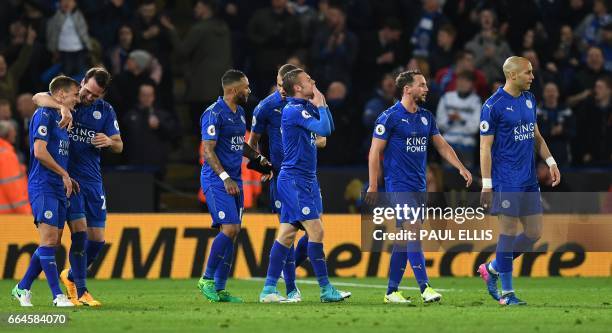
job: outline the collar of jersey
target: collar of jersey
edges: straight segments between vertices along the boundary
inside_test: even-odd
[[[304,105],[308,103],[308,100],[301,98],[291,97],[287,97],[287,99],[288,103],[297,104],[302,104]]]
[[[401,102],[402,101],[397,101],[395,105],[395,108],[397,108],[401,111],[402,111],[411,115],[415,115],[419,113],[421,111],[421,107],[417,105],[417,108],[415,113],[412,113],[405,108]]]
[[[503,89],[503,86],[502,86],[498,88],[498,93],[502,94],[504,96],[513,100],[520,98],[523,94],[523,92],[518,96],[517,97],[513,96]]]

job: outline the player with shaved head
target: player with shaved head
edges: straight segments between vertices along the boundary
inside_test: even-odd
[[[525,305],[525,302],[516,297],[512,283],[513,260],[526,251],[530,251],[540,236],[542,227],[542,208],[536,174],[534,150],[547,162],[554,186],[560,183],[560,174],[556,164],[538,128],[536,120],[536,103],[534,95],[528,91],[534,78],[532,65],[526,58],[513,56],[504,61],[503,70],[506,81],[483,105],[480,126],[482,191],[481,202],[485,208],[490,208],[491,215],[497,215],[500,223],[500,233],[496,251],[496,258],[492,262],[480,265],[478,271],[485,282],[490,295],[502,305]],[[523,232],[517,236],[519,221],[523,228]],[[497,284],[500,279],[502,288],[499,294]]]

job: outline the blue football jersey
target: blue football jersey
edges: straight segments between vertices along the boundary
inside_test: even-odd
[[[434,117],[428,110],[418,107],[414,114],[405,109],[401,102],[397,103],[382,113],[376,121],[373,137],[387,141],[383,160],[385,187],[387,192],[426,192],[426,175],[427,153],[430,138],[439,133]]]
[[[509,94],[500,87],[483,105],[481,114],[480,135],[495,135],[491,151],[492,167],[492,181],[494,188],[500,185],[511,186],[529,186],[537,183],[534,151],[535,143],[536,111],[536,102],[532,93],[526,91],[516,98]]]
[[[120,134],[119,126],[115,112],[112,106],[100,98],[88,106],[80,104],[78,104],[73,115],[73,128],[69,131],[70,145],[70,156],[69,173],[73,178],[79,182],[90,182],[101,183],[102,179],[100,163],[100,157],[101,149],[97,148],[91,143],[97,133],[102,133],[110,137],[114,135]]]
[[[203,113],[200,119],[202,140],[211,140],[216,141],[215,153],[224,169],[233,180],[241,184],[241,167],[246,129],[245,111],[239,105],[234,113],[220,96],[217,101],[207,108]],[[208,163],[204,163],[201,170],[202,188],[205,189],[211,185],[216,185],[223,186],[223,182],[210,166]]]
[[[70,144],[69,139],[68,132],[64,129],[59,128],[59,123],[61,116],[58,110],[47,108],[38,108],[35,112],[30,123],[29,129],[30,151],[30,171],[28,177],[28,190],[30,198],[32,199],[41,194],[45,194],[52,195],[59,199],[67,199],[65,194],[64,185],[61,176],[44,166],[35,158],[34,151],[34,142],[37,140],[43,140],[47,142],[47,150],[54,160],[63,168],[67,170],[69,162],[69,149]]]
[[[277,91],[268,96],[257,105],[253,113],[251,132],[261,134],[265,132],[269,138],[270,160],[275,170],[279,170],[283,160],[283,152],[281,132],[281,119],[282,111],[287,102],[287,101],[282,98],[281,94]]]
[[[311,178],[316,177],[317,157],[316,138],[316,134],[307,129],[311,122],[316,122],[320,114],[317,108],[311,103],[304,99],[287,97],[287,104],[282,111],[281,129],[284,158],[281,169],[296,175]]]

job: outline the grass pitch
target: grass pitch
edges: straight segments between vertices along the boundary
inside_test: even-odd
[[[9,296],[15,281],[0,280],[0,315],[6,321],[7,314],[40,313],[67,313],[69,323],[59,326],[32,326],[0,324],[1,332],[137,332],[266,332],[312,333],[335,332],[489,332],[612,332],[612,278],[517,278],[514,284],[518,296],[529,303],[526,307],[501,307],[489,297],[480,278],[441,278],[432,280],[432,285],[444,295],[441,304],[423,305],[413,279],[407,279],[402,284],[409,287],[403,294],[412,297],[411,305],[387,305],[382,303],[386,282],[382,279],[362,279],[332,278],[339,289],[351,291],[354,295],[344,303],[322,304],[318,298],[318,287],[311,279],[299,284],[304,301],[298,304],[257,304],[258,295],[263,285],[262,280],[229,280],[227,289],[246,300],[246,304],[208,303],[196,288],[197,280],[92,280],[88,282],[89,289],[104,305],[100,308],[57,309],[52,306],[50,293],[46,281],[38,280],[33,285],[33,308],[22,308]],[[284,293],[285,285],[281,282],[278,289]]]

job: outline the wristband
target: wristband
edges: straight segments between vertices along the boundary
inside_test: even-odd
[[[482,187],[487,189],[491,189],[492,187],[492,179],[490,178],[482,178]]]
[[[230,177],[227,172],[223,171],[220,175],[219,173],[219,177],[220,177],[222,181],[224,181],[229,178],[230,178]]]
[[[550,157],[549,157],[545,160],[546,164],[550,167],[557,164],[554,158],[552,156]]]

